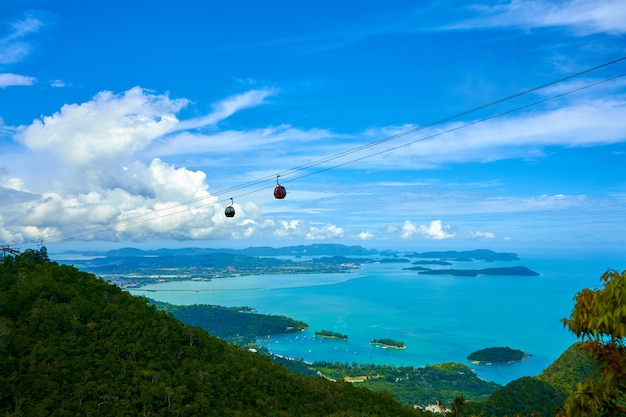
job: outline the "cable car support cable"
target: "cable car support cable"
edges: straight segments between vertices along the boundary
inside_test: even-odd
[[[391,141],[453,120],[494,106],[578,77],[617,63],[626,60],[625,56],[551,82],[485,104],[438,120],[415,128],[400,132],[396,134],[305,164],[281,172],[276,175],[276,188],[283,187],[278,182],[278,178],[294,174],[308,169]],[[127,219],[109,223],[104,225],[84,228],[73,231],[56,234],[48,237],[47,241],[63,241],[116,229],[117,227],[134,225],[216,204],[227,200],[218,200],[199,205],[189,205],[209,199],[214,200],[223,194],[245,189],[266,183],[275,177],[272,175],[221,190],[206,196],[198,197],[157,209],[147,214],[143,214]],[[624,77],[626,72],[618,75],[539,100],[516,108],[460,125],[450,129],[375,152],[315,171],[281,181],[288,183],[357,162],[420,142],[435,138],[446,134],[455,131],[516,112],[587,89]],[[238,198],[265,190],[267,186],[246,192],[234,196]],[[168,212],[180,208],[180,210]]]

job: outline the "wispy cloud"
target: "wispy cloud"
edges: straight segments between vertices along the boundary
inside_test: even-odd
[[[622,0],[576,0],[554,1],[522,0],[513,0],[509,2],[492,5],[474,5],[470,7],[480,16],[448,26],[448,29],[468,29],[518,27],[524,29],[548,27],[554,27],[569,28],[579,35],[586,35],[596,33],[621,34],[626,33],[626,9]]]
[[[226,98],[213,106],[213,112],[206,116],[188,120],[179,123],[176,129],[177,131],[194,129],[203,127],[213,125],[227,118],[233,114],[244,109],[258,106],[264,103],[266,98],[276,94],[276,89],[260,89],[253,90]]]
[[[7,33],[2,37],[0,37],[0,65],[8,65],[18,63],[27,57],[32,52],[32,44],[26,39],[30,34],[38,32],[43,26],[42,20],[32,17],[27,17],[11,24]],[[16,86],[32,86],[36,81],[36,77],[12,73],[0,73],[0,89]]]
[[[419,127],[411,125],[393,126],[351,134],[350,148],[346,144],[346,135],[322,129],[303,130],[290,126],[279,126],[237,131],[232,130],[209,133],[182,132],[154,143],[149,149],[151,153],[164,156],[203,154],[224,155],[240,152],[236,160],[223,160],[226,165],[251,168],[261,155],[276,161],[282,170],[317,161],[322,161],[351,149],[364,148],[359,151],[327,160],[320,168],[340,166],[344,169],[360,169],[393,170],[402,168],[413,169],[430,169],[447,163],[486,162],[515,158],[537,158],[543,155],[543,149],[553,146],[574,147],[593,146],[625,142],[623,133],[626,129],[626,100],[615,94],[609,99],[599,97],[585,97],[548,108],[508,115],[478,123],[474,120],[463,122],[452,122],[423,130],[371,147],[367,145]],[[289,166],[279,165],[283,157],[290,162]],[[219,164],[219,159],[213,159],[212,164]]]
[[[513,158],[536,157],[539,150],[552,146],[576,147],[591,146],[625,142],[623,133],[626,129],[626,101],[616,94],[611,98],[588,98],[552,108],[505,116],[477,124],[472,121],[451,123],[403,137],[401,141],[388,142],[383,148],[385,152],[359,162],[360,168],[374,164],[379,170],[383,167],[396,168],[402,166],[428,168],[451,162],[485,162]],[[404,125],[397,133],[408,130]],[[375,154],[375,150],[369,149],[369,154]]]
[[[12,86],[29,86],[33,85],[36,81],[35,77],[26,76],[17,74],[9,73],[0,73],[0,88],[4,88]]]
[[[3,39],[8,41],[13,40],[20,39],[32,33],[38,32],[43,26],[42,21],[36,18],[32,17],[27,17],[10,24],[13,30]]]
[[[67,85],[63,80],[55,79],[56,80],[51,80],[49,81],[49,85],[52,87],[58,87],[56,88],[65,87]]]
[[[0,38],[0,64],[13,64],[21,61],[31,53],[32,49],[32,44],[25,39],[31,34],[36,33],[43,27],[43,22],[35,17],[26,17],[11,24],[7,34]]]

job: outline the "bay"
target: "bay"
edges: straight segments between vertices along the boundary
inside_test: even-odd
[[[573,298],[582,288],[597,288],[600,284],[599,277],[608,269],[626,269],[625,262],[610,257],[582,256],[553,259],[538,257],[511,262],[455,262],[447,268],[470,269],[516,266],[525,266],[537,272],[540,276],[495,276],[461,277],[442,275],[425,275],[406,269],[407,263],[385,263],[367,264],[348,274],[262,275],[221,278],[205,281],[181,281],[151,284],[131,291],[131,293],[178,305],[205,304],[254,307],[259,313],[282,315],[306,322],[310,326],[306,331],[282,335],[272,335],[270,339],[258,341],[273,353],[307,361],[356,362],[418,367],[445,362],[467,363],[481,378],[503,384],[524,376],[536,376],[576,340],[559,321],[569,315],[574,305]],[[466,358],[474,350],[505,345],[532,355],[523,362],[508,364],[477,365],[469,363]],[[407,349],[384,349],[370,344],[371,339],[390,338],[407,344]],[[315,331],[325,329],[348,335],[347,341],[314,337]]]

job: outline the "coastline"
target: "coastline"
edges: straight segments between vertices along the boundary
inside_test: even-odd
[[[316,335],[316,337],[318,337],[326,339],[332,339],[343,340],[347,340],[348,338],[346,337],[330,336]]]
[[[357,359],[365,363],[392,363],[397,366],[422,366],[449,361],[467,364],[467,350],[493,344],[493,335],[498,334],[498,343],[522,346],[534,355],[528,360],[509,364],[484,362],[474,366],[478,375],[487,380],[505,384],[518,377],[537,375],[577,339],[564,330],[558,321],[546,321],[545,316],[563,317],[571,308],[573,295],[582,288],[593,287],[606,267],[623,264],[615,261],[561,258],[549,259],[545,256],[538,259],[524,259],[525,263],[534,270],[541,271],[541,277],[513,277],[506,279],[485,276],[479,280],[459,280],[449,276],[444,278],[422,275],[420,280],[413,280],[414,272],[402,270],[402,264],[369,264],[357,273],[289,276],[283,275],[247,277],[199,282],[163,284],[151,297],[179,304],[216,304],[228,306],[252,305],[262,313],[287,315],[306,321],[313,328],[344,326],[350,328],[350,340],[340,343],[319,339],[315,342],[311,331],[272,337],[271,352],[301,358],[308,361],[329,360],[350,363]],[[383,325],[399,330],[407,328],[420,330],[402,336],[418,355],[410,355],[368,344]],[[531,311],[509,311],[508,307],[513,303],[540,303],[542,308]],[[482,322],[479,332],[457,326],[460,316],[464,322]],[[422,320],[415,312],[416,306],[432,313],[429,321]],[[398,311],[389,316],[389,308],[379,302],[384,299],[394,300],[394,306]],[[442,285],[446,286],[447,297],[433,297],[441,292]],[[457,314],[456,306],[465,305],[464,317]],[[455,345],[459,337],[465,340],[462,350]],[[499,315],[486,315],[496,310],[507,312]],[[327,306],[320,310],[320,302]],[[361,289],[367,283],[367,292]]]

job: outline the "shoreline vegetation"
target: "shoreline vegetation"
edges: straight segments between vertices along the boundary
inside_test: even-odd
[[[348,340],[348,335],[343,334],[327,330],[321,330],[319,331],[315,331],[315,336],[317,337],[335,339]]]
[[[480,350],[479,350],[472,353],[466,358],[474,364],[483,364],[488,365],[494,363],[502,364],[520,362],[528,358],[530,355],[520,350],[507,347],[492,347]]]
[[[387,338],[382,338],[384,339],[373,339],[370,343],[370,344],[384,348],[405,349],[407,347],[404,342],[391,339]]]

